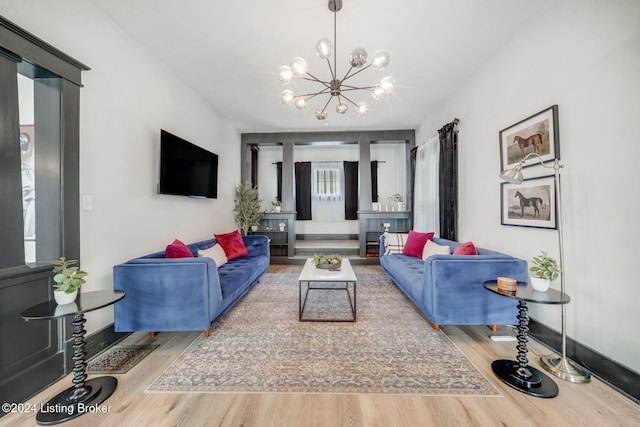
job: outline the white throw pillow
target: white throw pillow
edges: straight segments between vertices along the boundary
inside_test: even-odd
[[[423,261],[429,257],[429,256],[438,254],[449,255],[451,254],[450,247],[446,245],[439,245],[432,241],[433,240],[428,240],[423,249],[422,256]]]
[[[198,257],[208,257],[212,258],[218,267],[224,265],[228,260],[228,259],[224,250],[219,244],[215,244],[215,245],[207,249],[202,250],[198,250]]]
[[[384,232],[385,242],[385,254],[393,254],[397,253],[402,254],[405,245],[408,238],[408,233],[394,233]]]

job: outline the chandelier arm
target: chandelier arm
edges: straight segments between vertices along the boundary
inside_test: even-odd
[[[330,102],[333,97],[333,95],[331,95],[325,104],[323,108],[323,110],[327,111],[326,110],[326,108]]]
[[[342,97],[353,105],[357,107],[357,103],[356,103],[343,94],[341,94]]]
[[[337,79],[336,78],[336,74],[333,67],[332,66],[328,58],[326,60],[333,80]],[[335,42],[334,43],[335,45]]]
[[[341,91],[345,91],[362,90],[371,90],[375,88],[375,86],[359,87],[347,85],[342,85],[341,87]]]
[[[349,79],[349,73],[353,70],[353,66],[350,66],[350,67],[342,79],[341,82],[345,81],[348,77]]]
[[[323,81],[311,74],[307,72],[307,75],[310,77],[302,77],[303,80],[312,81],[314,81],[322,84],[328,88],[330,88],[330,86],[329,82],[327,82]]]
[[[349,76],[349,72],[344,78],[343,81],[356,75],[364,71],[372,66],[372,64],[370,64],[360,69],[354,73],[350,75]],[[351,71],[351,70],[352,69],[348,70]],[[352,66],[351,68],[353,68]]]
[[[299,97],[309,97],[306,99],[310,99],[318,95],[327,94],[325,93],[330,93],[330,89],[328,87],[327,89],[317,92],[298,95],[294,95],[294,98]]]

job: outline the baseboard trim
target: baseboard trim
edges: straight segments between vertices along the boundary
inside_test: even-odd
[[[590,371],[593,375],[633,401],[637,404],[640,404],[640,375],[626,367],[588,347],[568,337],[566,343],[566,356]],[[534,319],[530,319],[529,326],[529,334],[547,346],[559,353],[561,352],[562,338],[560,333],[539,322]]]

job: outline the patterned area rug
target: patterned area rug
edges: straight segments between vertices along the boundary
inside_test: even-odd
[[[297,274],[270,273],[266,275],[239,303],[213,326],[209,339],[201,335],[148,387],[147,392],[196,392],[384,394],[484,396],[501,396],[495,387],[472,364],[442,331],[435,331],[415,307],[383,273],[359,274],[357,288],[357,323],[329,322],[299,322],[298,317],[298,291]],[[322,313],[334,307],[344,312],[345,291],[314,291],[314,299],[307,302],[308,309]]]
[[[160,345],[116,345],[97,355],[87,363],[87,373],[94,374],[102,374],[106,373],[117,374],[123,374],[127,372],[159,346]]]

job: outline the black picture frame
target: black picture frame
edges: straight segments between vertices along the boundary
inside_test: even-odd
[[[501,183],[501,224],[505,225],[552,229],[557,229],[556,183],[554,174],[524,180],[521,185],[505,182]]]
[[[555,159],[560,159],[559,130],[558,123],[558,105],[552,106],[520,121],[504,129],[499,132],[500,145],[501,171],[512,168],[527,155],[532,152],[538,152],[543,162]],[[523,167],[539,164],[539,160],[535,157],[524,162]]]

